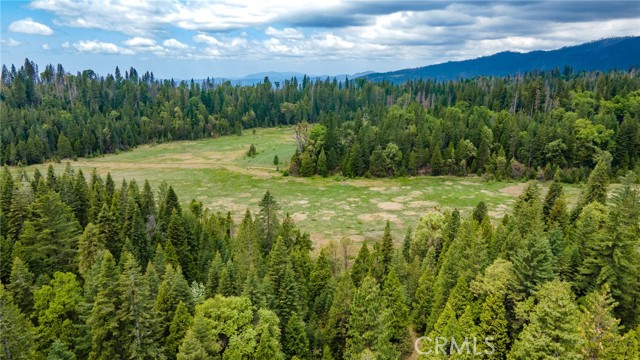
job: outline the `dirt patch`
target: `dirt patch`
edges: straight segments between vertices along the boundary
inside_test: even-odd
[[[387,189],[383,187],[370,187],[369,190],[372,191],[376,191],[381,192]]]
[[[383,210],[392,211],[402,210],[404,206],[400,203],[396,202],[381,202],[377,204],[378,208],[379,208]]]
[[[299,222],[306,220],[308,216],[308,214],[303,212],[297,212],[290,215],[291,217],[296,223]]]
[[[413,208],[432,207],[438,206],[438,203],[431,201],[412,201],[407,204],[409,208]]]
[[[525,189],[527,185],[526,183],[520,183],[515,185],[514,185],[503,188],[499,190],[501,194],[502,193],[507,195],[516,197],[520,195]]]
[[[481,184],[477,182],[463,181],[459,181],[458,183],[462,185],[465,185],[478,186]]]
[[[360,220],[368,222],[381,221],[389,221],[395,224],[400,225],[404,223],[399,219],[397,215],[385,212],[380,212],[378,213],[361,214],[356,217]]]

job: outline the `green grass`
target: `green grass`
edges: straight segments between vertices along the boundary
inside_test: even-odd
[[[265,190],[270,190],[281,206],[282,213],[289,212],[302,229],[311,233],[314,241],[319,244],[349,236],[358,241],[380,238],[387,218],[391,221],[396,241],[400,241],[407,227],[416,225],[421,215],[434,209],[448,209],[457,208],[468,214],[479,201],[486,201],[492,218],[499,219],[508,211],[518,195],[524,187],[524,183],[508,182],[484,182],[476,177],[465,178],[449,177],[419,177],[392,179],[342,179],[337,177],[323,178],[305,178],[283,177],[273,164],[273,157],[278,154],[281,164],[289,161],[295,149],[292,128],[272,128],[246,132],[241,136],[232,136],[196,141],[185,141],[156,145],[142,146],[130,152],[71,162],[71,167],[82,168],[87,177],[94,168],[102,176],[110,172],[116,181],[136,179],[140,186],[147,178],[156,189],[163,180],[172,185],[184,204],[195,198],[214,211],[232,211],[238,221],[248,207],[254,213]],[[575,199],[579,191],[578,187],[564,187],[570,200]],[[250,144],[255,144],[258,153],[254,158],[245,157]],[[49,164],[28,167],[29,174],[36,166],[44,172]],[[53,164],[60,173],[66,164]]]

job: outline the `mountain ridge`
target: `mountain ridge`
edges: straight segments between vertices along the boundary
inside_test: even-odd
[[[537,70],[551,70],[557,67],[561,69],[569,65],[574,71],[587,70],[597,70],[606,71],[614,69],[627,69],[632,66],[640,65],[640,37],[636,36],[607,38],[552,50],[535,50],[524,53],[509,51],[500,52],[490,55],[467,60],[453,61],[413,68],[409,68],[386,72],[378,72],[365,75],[367,79],[374,81],[388,81],[399,83],[415,79],[433,79],[439,81],[444,81],[481,76],[506,76],[518,73]]]

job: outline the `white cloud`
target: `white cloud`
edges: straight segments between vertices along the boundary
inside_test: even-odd
[[[171,39],[164,40],[163,45],[164,46],[169,48],[178,49],[187,49],[190,47],[189,46],[173,38]]]
[[[12,47],[17,46],[21,44],[21,42],[17,41],[14,39],[12,38],[8,38],[10,39],[4,40],[4,39],[0,41],[1,43],[6,45],[7,46]]]
[[[53,30],[49,26],[36,22],[31,18],[27,18],[13,22],[8,26],[9,31],[14,32],[30,34],[35,35],[41,35],[48,36],[53,34]]]
[[[155,46],[156,44],[155,40],[148,38],[139,37],[135,37],[127,40],[122,43],[126,45],[134,47]]]
[[[200,43],[204,43],[209,45],[218,46],[222,45],[222,43],[214,37],[212,36],[207,35],[203,33],[200,33],[193,37],[193,41]]]
[[[579,2],[430,2],[399,2],[368,0],[353,1],[343,0],[300,0],[293,2],[289,0],[227,0],[221,1],[199,0],[163,0],[161,4],[154,0],[83,0],[33,0],[28,6],[54,14],[54,24],[79,28],[90,28],[126,34],[128,39],[117,45],[96,40],[72,44],[77,50],[116,54],[154,54],[158,56],[237,59],[251,61],[271,60],[292,57],[368,62],[385,61],[391,68],[411,62],[415,66],[481,56],[505,50],[524,51],[555,48],[604,37],[637,34],[640,27],[639,2],[585,5]],[[181,33],[191,33],[193,44],[185,44],[174,38],[176,29]],[[152,39],[161,37],[167,39],[159,43]]]
[[[66,42],[62,43],[62,47],[66,49],[70,48],[70,42],[68,41],[64,41]]]
[[[265,30],[265,34],[276,38],[293,39],[303,39],[304,37],[303,33],[297,29],[291,28],[285,28],[281,30],[278,30],[270,26]]]
[[[45,50],[49,50],[50,48],[50,47],[48,43],[44,43],[43,45],[42,43],[42,49]]]
[[[131,55],[136,54],[131,50],[126,48],[122,48],[112,43],[107,42],[103,42],[96,40],[83,40],[73,44],[73,47],[80,52],[82,52],[112,54]]]

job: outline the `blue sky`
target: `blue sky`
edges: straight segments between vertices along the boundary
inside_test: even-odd
[[[157,77],[173,78],[236,77],[263,71],[293,71],[316,75],[329,75],[372,71],[385,71],[477,57],[507,50],[520,51],[552,49],[607,37],[640,35],[640,1],[457,1],[402,1],[278,0],[274,1],[134,0],[73,1],[60,0],[7,1],[0,0],[0,55],[2,64],[22,64],[26,56],[40,65],[61,63],[67,71],[73,72],[90,68],[101,74],[112,72],[117,64],[123,70],[133,66],[140,72],[153,71]]]

